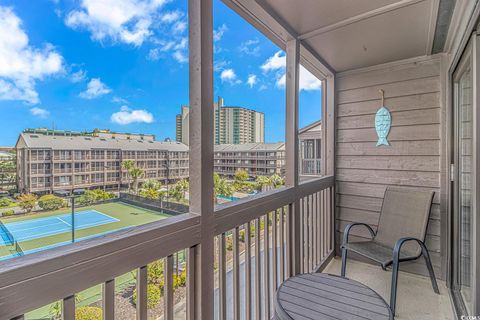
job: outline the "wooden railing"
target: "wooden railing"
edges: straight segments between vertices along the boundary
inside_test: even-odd
[[[218,282],[213,287],[218,288],[217,313],[220,319],[226,319],[227,310],[233,314],[233,319],[240,319],[241,313],[245,319],[271,319],[273,305],[272,300],[276,289],[282,281],[296,273],[315,271],[322,267],[334,253],[333,177],[325,177],[297,186],[272,190],[250,197],[217,206],[214,215],[214,232]],[[102,236],[0,262],[0,319],[23,319],[23,314],[56,301],[62,300],[62,315],[65,320],[75,320],[75,294],[98,284],[103,284],[103,297],[102,304],[103,320],[115,319],[115,278],[136,269],[136,286],[137,298],[136,309],[137,319],[147,319],[147,264],[164,258],[164,319],[174,319],[173,254],[187,248],[186,267],[187,282],[186,297],[186,319],[193,319],[194,313],[189,311],[194,303],[198,284],[197,260],[199,251],[195,249],[201,242],[200,216],[188,213],[133,228],[122,230]],[[227,301],[227,290],[233,290],[233,300]]]

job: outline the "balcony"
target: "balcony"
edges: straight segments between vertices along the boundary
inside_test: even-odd
[[[213,160],[226,161],[215,165],[218,173],[232,174],[236,171],[228,162],[239,156],[232,153],[214,154],[213,73],[212,2],[206,1],[189,1],[190,109],[189,127],[191,149],[189,187],[189,213],[110,233],[98,237],[0,262],[0,319],[20,319],[33,310],[60,300],[64,320],[75,320],[75,295],[94,286],[102,286],[95,305],[101,306],[104,320],[115,319],[118,311],[116,280],[126,273],[134,272],[137,301],[130,300],[130,316],[143,320],[148,318],[148,267],[154,261],[163,261],[163,319],[272,319],[275,291],[282,282],[295,275],[313,272],[340,273],[339,247],[345,226],[353,222],[362,222],[377,230],[386,187],[434,192],[425,240],[440,289],[440,295],[433,294],[423,261],[401,263],[396,315],[398,319],[450,319],[464,315],[478,316],[480,308],[479,254],[478,191],[478,113],[478,92],[467,100],[468,90],[479,84],[480,39],[475,31],[480,13],[480,1],[456,1],[458,7],[442,8],[448,1],[420,0],[393,1],[383,6],[369,2],[350,2],[347,10],[334,1],[223,0],[247,21],[259,28],[285,52],[285,81],[286,99],[284,168],[286,187],[214,206]],[[322,81],[321,136],[321,160],[299,160],[299,98],[302,66]],[[370,287],[388,301],[392,273],[352,255],[347,268],[347,276]],[[175,255],[185,251],[186,283],[183,302],[178,303],[174,280]],[[370,235],[366,230],[356,230],[350,238],[364,242]],[[307,168],[323,176],[302,180],[302,167]],[[391,118],[377,121],[377,112],[382,106],[388,108]],[[264,151],[247,157],[269,161],[271,156]],[[473,131],[464,137],[461,125],[467,122]],[[260,169],[250,170],[250,174],[266,174],[263,164]],[[387,137],[376,124],[389,125]],[[388,146],[378,142],[388,137]],[[168,178],[184,173],[176,170]],[[102,177],[90,182],[104,183]]]

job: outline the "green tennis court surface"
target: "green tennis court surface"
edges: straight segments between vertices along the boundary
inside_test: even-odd
[[[72,223],[71,211],[68,208],[52,212],[34,213],[22,216],[3,218],[1,219],[4,225],[20,246],[22,251],[26,254],[65,244],[71,243],[72,239],[71,227]],[[80,208],[75,212],[75,239],[78,241],[133,226],[140,225],[166,218],[170,215],[157,211],[153,211],[121,202],[113,202]],[[0,234],[0,260],[4,260],[18,255],[9,245],[8,237]]]

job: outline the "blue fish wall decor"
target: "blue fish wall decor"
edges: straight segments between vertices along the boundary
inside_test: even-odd
[[[378,138],[378,142],[377,142],[376,146],[385,145],[389,146],[389,141],[388,143],[387,139],[391,126],[391,115],[388,109],[384,106],[382,106],[377,112],[375,118],[375,127]]]

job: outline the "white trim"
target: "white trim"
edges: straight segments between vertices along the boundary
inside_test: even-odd
[[[425,54],[428,55],[432,53],[433,45],[435,36],[437,20],[438,18],[438,13],[440,0],[432,0],[430,15],[430,21],[428,33],[428,37]]]

